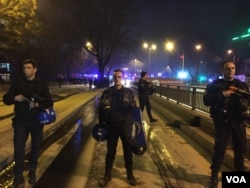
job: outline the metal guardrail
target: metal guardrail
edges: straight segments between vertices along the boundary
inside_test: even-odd
[[[177,104],[184,104],[189,106],[194,110],[198,109],[202,111],[210,113],[209,112],[209,107],[205,106],[203,103],[203,96],[205,89],[205,87],[200,86],[196,86],[176,85],[165,85],[161,84],[161,85],[156,84],[155,86],[156,90],[156,93],[160,95],[161,97],[165,97],[169,100],[171,99],[177,102]]]

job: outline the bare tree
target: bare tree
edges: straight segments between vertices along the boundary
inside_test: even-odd
[[[65,72],[70,76],[71,65],[83,63],[80,54],[83,46],[96,60],[90,61],[98,64],[99,78],[103,79],[105,67],[108,65],[109,71],[113,63],[109,65],[113,56],[118,53],[124,53],[131,49],[135,42],[134,31],[136,24],[135,18],[137,10],[133,6],[134,0],[83,0],[70,1],[66,0],[24,0],[16,1],[10,0],[0,1],[0,28],[1,32],[0,41],[0,50],[7,51],[12,55],[19,49],[23,50],[22,58],[28,55],[32,55],[40,61],[43,65],[38,69],[45,73],[53,74],[58,71]],[[90,40],[92,45],[91,48],[82,44]]]
[[[0,1],[0,28],[1,32],[0,37],[0,50],[6,52],[10,56],[16,56],[19,52],[23,52],[23,54],[19,54],[24,56],[26,49],[32,48],[36,47],[36,43],[35,39],[39,35],[41,23],[36,19],[35,14],[37,7],[36,1],[32,0],[21,0],[17,1],[9,0]]]
[[[105,67],[110,63],[112,56],[116,53],[122,53],[125,51],[132,49],[133,41],[135,42],[135,36],[134,30],[138,23],[135,12],[137,12],[133,8],[133,0],[104,0],[100,1],[96,0],[86,0],[83,5],[83,34],[85,34],[85,40],[89,44],[84,44],[84,48],[90,53],[97,59],[99,69],[98,71],[100,79],[103,79]]]

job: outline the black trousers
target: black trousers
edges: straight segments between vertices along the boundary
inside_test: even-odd
[[[212,160],[211,169],[217,173],[220,169],[224,159],[225,154],[230,138],[232,138],[232,143],[234,154],[234,167],[236,171],[244,171],[244,155],[246,151],[246,125],[245,121],[242,121],[238,123],[229,122],[225,123],[222,123],[216,120],[214,120],[215,132],[215,137],[214,152]]]
[[[13,121],[14,135],[14,159],[15,163],[14,172],[15,177],[23,177],[25,153],[26,142],[30,133],[31,136],[31,148],[29,160],[29,169],[30,171],[34,171],[36,170],[39,156],[40,146],[43,136],[43,129],[44,125],[39,124],[37,120],[35,119],[30,119],[32,120],[24,121],[16,121],[18,120]]]
[[[142,95],[144,96],[139,96],[139,103],[141,111],[145,110],[144,109],[144,106],[146,106],[146,108],[149,119],[152,119],[153,118],[151,112],[151,107],[149,99],[147,95]]]
[[[133,167],[133,155],[132,153],[130,144],[127,139],[126,139],[124,130],[123,125],[122,123],[114,124],[112,122],[112,126],[111,124],[108,129],[107,144],[107,152],[105,161],[106,167],[106,175],[111,175],[111,171],[113,167],[113,163],[115,159],[116,151],[117,146],[119,138],[121,139],[122,143],[123,151],[124,155],[125,167],[127,171],[127,173],[132,173]]]

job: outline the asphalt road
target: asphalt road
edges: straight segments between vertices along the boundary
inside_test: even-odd
[[[148,151],[142,156],[134,156],[134,173],[138,183],[137,187],[147,188],[170,187],[191,187],[198,188],[207,186],[210,174],[210,168],[209,170],[213,144],[213,128],[208,114],[192,110],[187,107],[175,104],[173,101],[169,101],[156,95],[150,97],[154,116],[160,120],[156,123],[152,124],[147,124],[149,122],[145,111],[142,113],[146,124],[148,143]],[[61,102],[55,102],[59,113],[59,121],[65,121],[65,117],[75,114],[66,127],[57,131],[58,136],[54,138],[42,152],[39,162],[38,176],[39,180],[35,187],[57,187],[64,188],[97,187],[98,183],[102,177],[104,172],[104,163],[106,151],[106,146],[105,142],[97,143],[91,136],[91,130],[96,121],[96,105],[99,91],[86,91],[66,97],[73,89],[65,88],[65,92],[59,92],[61,97],[65,97]],[[117,151],[117,155],[112,176],[113,178],[107,187],[130,187],[126,180],[121,143],[120,142]],[[222,168],[223,171],[232,171],[232,151],[229,146],[226,157],[225,162]],[[192,125],[192,120],[195,116],[201,117],[201,126],[199,127]],[[1,145],[0,149],[1,153],[6,148]],[[46,135],[52,135],[51,131],[47,131]],[[10,136],[7,139],[10,143],[12,139]],[[7,141],[0,137],[0,141]],[[249,164],[249,158],[245,161]],[[77,108],[78,113],[74,112]],[[5,135],[0,132],[1,136]],[[27,183],[25,187],[29,187]],[[81,118],[82,122],[78,121]],[[9,148],[13,147],[10,144]]]

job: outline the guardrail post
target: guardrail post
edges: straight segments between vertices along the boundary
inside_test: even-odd
[[[191,102],[192,110],[195,110],[196,106],[196,87],[194,87],[192,91],[192,101]]]
[[[160,84],[158,88],[159,94],[161,98],[162,96],[162,84]],[[155,85],[156,85],[156,84],[155,83]]]
[[[180,103],[179,94],[178,94],[180,90],[180,86],[177,86],[177,104],[179,104]]]
[[[167,86],[167,90],[165,91],[168,91],[170,86],[168,84]],[[169,95],[165,96],[167,97],[167,100],[169,100]]]

